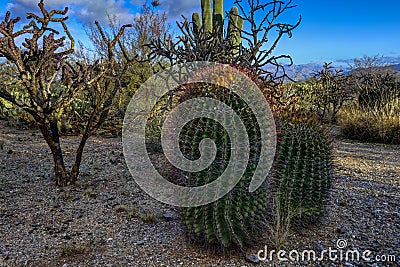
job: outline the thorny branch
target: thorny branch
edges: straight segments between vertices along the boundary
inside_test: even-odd
[[[292,37],[292,31],[301,23],[301,17],[293,24],[280,22],[281,15],[288,10],[297,7],[292,4],[292,0],[286,2],[276,0],[265,3],[259,0],[236,0],[235,3],[241,13],[238,16],[244,20],[245,27],[242,31],[242,43],[236,56],[231,52],[235,50],[231,37],[227,36],[221,41],[217,36],[219,33],[218,28],[211,32],[206,32],[203,28],[198,35],[194,33],[192,22],[189,22],[187,18],[183,17],[184,21],[177,24],[182,34],[177,41],[170,39],[160,38],[153,40],[149,46],[153,52],[150,55],[150,59],[160,58],[172,65],[192,61],[210,61],[237,65],[252,70],[254,76],[258,76],[262,86],[270,88],[276,88],[287,77],[284,67],[284,61],[286,61],[286,65],[293,65],[292,58],[288,55],[273,55],[273,52],[283,36]]]

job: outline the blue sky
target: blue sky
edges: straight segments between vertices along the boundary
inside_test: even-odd
[[[337,0],[333,1],[327,0],[314,1],[308,0],[292,0],[298,7],[287,12],[283,18],[288,22],[295,22],[301,13],[303,23],[294,31],[291,39],[283,38],[274,54],[288,54],[292,56],[295,64],[301,64],[315,62],[333,61],[337,63],[365,55],[374,55],[378,54],[393,58],[400,63],[400,17],[399,13],[400,7],[400,1],[396,0],[381,1],[377,2],[361,0]],[[86,40],[82,24],[96,20],[106,22],[106,13],[117,15],[123,23],[131,21],[139,10],[144,0],[48,0],[44,3],[52,8],[59,8],[66,5],[70,6],[70,19],[69,24],[75,39]],[[180,13],[190,18],[192,11],[200,11],[200,0],[160,0],[162,10],[165,10],[170,21],[180,20]],[[1,0],[0,11],[2,15],[9,9],[13,14],[21,16],[26,12],[37,8],[37,0]],[[233,0],[225,0],[225,10],[229,9],[233,4]]]

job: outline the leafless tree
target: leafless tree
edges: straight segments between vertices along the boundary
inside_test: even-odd
[[[0,81],[0,97],[19,107],[32,116],[51,150],[55,166],[56,185],[63,186],[74,184],[78,177],[84,147],[88,138],[96,132],[106,119],[116,93],[121,87],[121,78],[129,64],[129,60],[117,61],[115,55],[115,48],[124,31],[129,25],[123,25],[114,36],[107,36],[98,22],[95,23],[107,52],[100,58],[93,60],[72,60],[71,56],[75,49],[75,41],[66,24],[68,9],[47,11],[42,0],[38,4],[41,14],[27,13],[28,24],[20,30],[15,30],[15,25],[21,18],[11,19],[8,11],[0,25],[0,57],[4,57],[8,62],[14,66],[17,73],[17,78],[9,81],[4,80]],[[86,122],[71,171],[67,171],[60,142],[59,126],[58,128],[60,114],[80,92],[91,98],[91,111],[87,118]],[[25,99],[9,92],[17,84],[29,97]],[[60,34],[56,29],[57,24],[62,27],[64,34],[57,38]],[[16,44],[24,37],[21,48]]]
[[[145,3],[142,7],[140,11],[132,21],[132,27],[128,28],[118,41],[116,49],[116,55],[119,61],[125,61],[127,57],[132,61],[122,79],[123,89],[117,94],[118,102],[118,114],[115,127],[119,128],[124,114],[124,111],[132,96],[141,85],[154,73],[153,66],[158,64],[154,61],[149,61],[148,57],[151,51],[147,45],[154,39],[163,38],[170,38],[171,27],[167,22],[166,13],[158,9],[159,3],[154,1],[149,5]],[[95,54],[104,55],[107,53],[107,48],[104,43],[101,35],[98,29],[95,25],[87,25],[86,32],[92,44],[90,47],[86,47],[87,51],[93,49]],[[109,14],[109,23],[108,27],[102,29],[107,36],[111,36],[116,35],[120,27],[118,17]]]

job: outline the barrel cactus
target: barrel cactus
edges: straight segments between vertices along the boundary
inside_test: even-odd
[[[182,212],[184,221],[191,236],[195,239],[206,243],[228,247],[233,246],[242,247],[257,239],[260,235],[260,228],[265,221],[264,217],[268,209],[268,202],[269,196],[266,189],[268,183],[265,183],[255,191],[250,193],[248,188],[257,165],[261,147],[260,131],[254,115],[245,102],[233,92],[226,88],[208,85],[197,85],[190,88],[186,88],[179,100],[183,102],[191,98],[208,97],[225,103],[238,114],[245,126],[250,144],[249,160],[244,174],[241,179],[231,191],[223,197],[212,203],[196,207],[183,208]],[[217,149],[216,157],[211,165],[202,171],[194,173],[188,172],[183,173],[186,179],[186,186],[202,186],[215,180],[223,173],[229,162],[231,141],[227,132],[219,122],[206,118],[200,118],[191,121],[183,128],[180,134],[180,145],[182,153],[189,159],[194,160],[200,157],[199,144],[204,138],[210,138],[215,142]],[[192,106],[193,109],[205,107]]]
[[[273,176],[278,182],[276,198],[277,206],[280,212],[292,218],[292,222],[303,224],[313,221],[320,215],[323,210],[323,206],[330,186],[330,181],[332,170],[331,162],[332,152],[331,142],[329,138],[319,126],[305,123],[281,123],[278,129],[278,143]]]

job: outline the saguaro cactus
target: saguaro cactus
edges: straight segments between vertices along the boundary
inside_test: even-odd
[[[224,11],[223,0],[214,0],[213,9],[213,29],[214,29],[219,32],[219,35],[221,39],[223,38],[224,30]]]
[[[211,4],[210,0],[203,0],[201,1],[202,15],[202,22],[204,26],[205,30],[209,32],[212,31],[213,25],[211,8]]]
[[[210,0],[201,0],[202,16],[200,20],[200,14],[196,12],[192,14],[193,31],[195,35],[199,35],[203,31],[209,33],[214,31],[218,31],[218,39],[223,40],[225,35],[224,34],[224,4],[223,0],[213,0],[213,12],[211,9],[211,4]],[[239,16],[237,7],[232,7],[229,13],[229,17],[228,28],[226,36],[228,38],[232,38],[235,46],[239,46],[241,42],[241,32],[244,24],[243,19]]]
[[[239,16],[238,8],[234,6],[231,10],[229,14],[228,31],[228,38],[232,38],[233,43],[236,48],[235,49],[235,54],[237,54],[238,50],[239,45],[240,47],[242,37],[241,35],[242,28],[243,30],[244,23],[243,19]]]

